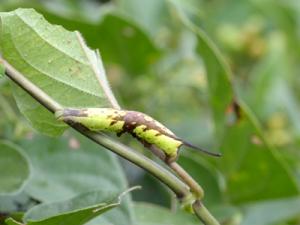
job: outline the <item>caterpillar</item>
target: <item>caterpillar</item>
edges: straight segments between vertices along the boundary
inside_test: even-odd
[[[104,131],[115,132],[119,137],[124,133],[128,133],[139,140],[146,146],[154,145],[162,151],[165,157],[165,161],[169,163],[177,160],[180,147],[184,145],[193,149],[198,150],[213,156],[220,156],[220,154],[207,151],[183,140],[175,135],[175,134],[159,122],[147,115],[143,113],[135,111],[121,110],[110,108],[90,108],[76,109],[69,108],[60,110],[55,113],[56,119],[69,123],[82,125],[91,131],[96,132]]]

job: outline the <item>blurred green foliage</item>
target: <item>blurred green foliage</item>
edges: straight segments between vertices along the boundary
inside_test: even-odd
[[[299,194],[300,178],[300,154],[298,149],[300,145],[300,95],[297,90],[300,84],[299,69],[300,49],[299,45],[300,3],[296,0],[248,0],[244,1],[232,0],[225,1],[217,0],[117,0],[113,1],[59,0],[52,1],[16,0],[1,0],[0,11],[9,11],[19,7],[33,7],[52,23],[59,24],[70,30],[80,30],[89,46],[100,50],[109,80],[116,96],[123,108],[142,111],[163,122],[181,137],[205,148],[221,150],[224,156],[220,159],[213,159],[185,149],[181,151],[179,163],[204,187],[206,194],[204,201],[223,224],[254,224],[258,225],[273,224],[299,224],[300,218]],[[85,140],[69,132],[62,138],[53,139],[36,135],[20,114],[13,100],[12,93],[6,78],[0,78],[0,137],[20,146],[31,162],[33,174],[21,194],[12,197],[0,196],[0,225],[2,213],[26,211],[38,202],[46,203],[77,196],[83,192],[98,188],[113,188],[119,192],[125,189],[127,182],[131,185],[140,184],[144,186],[143,190],[133,194],[133,201],[153,202],[157,205],[136,204],[135,209],[137,224],[176,224],[184,218],[187,224],[198,224],[188,215],[174,214],[158,205],[174,209],[172,197],[160,183],[132,165],[122,161],[127,177],[127,181],[115,157],[104,151],[99,152],[96,146],[92,146]],[[129,219],[134,213],[129,199],[125,208]],[[235,99],[242,103],[241,108],[229,104]],[[125,143],[140,146],[130,138],[124,138]],[[182,14],[194,24],[187,24],[182,20]],[[117,224],[109,218],[102,224]],[[152,220],[156,216],[162,220]]]

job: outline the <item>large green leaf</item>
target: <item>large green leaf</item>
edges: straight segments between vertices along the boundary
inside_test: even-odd
[[[120,206],[121,202],[121,198],[124,193],[118,194],[114,191],[105,191],[105,189],[100,191],[95,191],[83,194],[72,199],[53,203],[48,203],[36,206],[27,212],[24,217],[24,221],[26,225],[50,225],[59,224],[78,225],[82,225],[93,219],[101,214],[118,206]],[[11,219],[7,219],[7,224],[19,224],[19,223]],[[128,218],[127,223],[128,225],[130,222]],[[119,217],[120,220],[125,218]],[[121,225],[126,223],[120,222]]]
[[[218,139],[222,140],[223,137],[226,130],[226,125],[227,119],[226,112],[228,108],[234,99],[235,95],[233,88],[232,80],[232,76],[229,68],[219,50],[216,46],[206,34],[204,31],[192,23],[187,16],[184,10],[177,1],[172,0],[168,0],[170,9],[173,12],[175,21],[181,23],[183,27],[194,35],[196,39],[196,43],[194,49],[195,53],[203,60],[206,71],[206,75],[208,82],[208,89],[209,99],[213,113],[214,125],[215,132]]]
[[[0,194],[6,194],[16,192],[20,190],[28,179],[30,174],[30,168],[29,161],[20,148],[6,141],[0,141],[0,172],[1,170],[0,177]]]
[[[79,33],[67,31],[60,26],[55,26],[50,24],[40,15],[33,10],[29,9],[18,9],[12,12],[0,14],[1,24],[0,43],[2,57],[23,74],[32,82],[59,103],[64,106],[68,107],[99,106],[97,107],[111,106],[111,101],[109,102],[107,98],[107,94],[111,94],[109,90],[100,58],[86,46]],[[14,92],[19,107],[22,112],[31,122],[34,127],[40,131],[52,135],[58,135],[65,129],[65,125],[56,121],[54,117],[22,90],[14,85]]]
[[[295,218],[299,218],[300,212],[300,198],[298,197],[296,198],[291,198],[259,202],[248,205],[244,207],[245,214],[243,219],[241,225],[250,225],[254,224],[265,225],[277,224],[284,221]]]
[[[43,136],[36,136],[32,139],[22,141],[20,144],[25,149],[31,160],[32,164],[33,175],[25,190],[36,199],[47,202],[55,201],[57,199],[64,199],[72,197],[84,192],[100,188],[120,191],[126,189],[126,181],[121,168],[113,155],[98,145],[93,143],[89,140],[79,135],[72,132],[67,134],[62,137],[53,139]]]
[[[219,114],[215,121],[217,127],[221,126],[223,130],[223,135],[218,136],[224,155],[220,163],[221,169],[225,174],[228,179],[228,189],[233,201],[248,201],[260,199],[264,199],[284,197],[296,195],[298,191],[295,180],[283,161],[278,156],[276,152],[267,142],[261,130],[261,126],[251,111],[243,101],[239,98],[239,103],[244,116],[241,121],[231,126],[225,123],[226,121],[225,107],[230,101],[234,95],[231,88],[229,88],[230,83],[228,71],[220,63],[216,63],[218,60],[218,53],[214,56],[208,45],[204,45],[204,50],[201,51],[203,46],[199,48],[199,52],[207,61],[205,66],[212,67],[215,65],[215,69],[207,70],[208,77],[213,77],[211,81],[208,79],[217,90],[211,92],[217,105],[212,105],[215,109],[215,113]],[[198,33],[199,46],[203,45],[202,33]],[[255,143],[254,138],[261,139],[261,144]],[[255,183],[255,188],[249,189],[248,186]],[[284,187],[279,183],[285,183]],[[218,71],[223,71],[220,75]]]
[[[16,194],[1,194],[0,197],[0,211],[3,212],[12,212],[23,211],[23,209],[31,206],[30,198],[28,195],[24,194],[24,190],[22,193],[22,191]],[[1,218],[0,220],[1,221]],[[1,222],[0,223],[1,225]]]
[[[78,30],[81,32],[89,46],[99,49],[106,68],[107,67],[119,68],[131,75],[136,75],[143,74],[147,71],[149,66],[153,65],[157,61],[160,54],[160,50],[155,45],[143,28],[138,26],[136,21],[131,20],[130,17],[124,15],[117,11],[100,10],[101,15],[99,20],[95,21],[78,20],[77,18],[64,16],[54,13],[44,8],[38,10],[50,21],[61,25],[70,30]]]
[[[26,151],[32,161],[33,175],[25,190],[30,196],[43,202],[52,202],[58,199],[64,199],[74,197],[81,193],[99,189],[121,192],[128,186],[123,171],[115,157],[109,152],[87,139],[78,134],[71,133],[67,133],[62,137],[54,139],[43,136],[36,136],[32,139],[22,141],[21,144]],[[125,214],[133,221],[133,217],[130,199],[125,198],[121,210],[121,216]],[[115,217],[108,214],[109,221],[114,221]],[[124,217],[124,223],[128,221],[128,217]]]
[[[185,24],[197,37],[197,41],[198,41],[196,49],[197,53],[202,56],[205,65],[208,83],[209,89],[209,96],[211,105],[213,112],[216,133],[217,137],[221,138],[223,136],[226,129],[226,111],[230,104],[234,98],[233,88],[231,82],[231,76],[228,68],[225,62],[220,53],[216,47],[204,32],[203,32],[187,22]]]
[[[141,30],[134,22],[127,19],[119,15],[115,14],[107,14],[103,19],[103,20],[98,27],[98,32],[101,37],[97,40],[99,48],[101,51],[104,61],[106,58],[109,62],[118,63],[124,67],[129,73],[138,74],[144,74],[146,69],[151,65],[154,64],[158,57],[159,53],[155,46],[151,40],[146,33]]]
[[[291,167],[295,177],[298,177],[299,166],[298,168],[299,157],[297,153],[298,145],[296,137],[299,137],[300,131],[300,125],[299,116],[300,112],[299,101],[297,98],[297,89],[293,90],[291,87],[293,84],[297,88],[297,82],[295,82],[298,76],[291,70],[293,62],[290,53],[286,48],[285,39],[276,33],[275,35],[270,36],[268,44],[269,51],[268,53],[253,70],[251,74],[252,80],[251,90],[247,94],[247,99],[255,113],[265,122],[267,131],[266,132],[269,141],[278,147],[282,157],[288,160],[289,167]],[[298,184],[299,186],[299,179],[297,179]]]
[[[298,194],[298,189],[295,180],[282,158],[278,158],[278,153],[266,143],[260,131],[253,124],[249,118],[245,118],[234,126],[227,129],[226,135],[222,145],[224,153],[220,166],[227,179],[227,193],[233,202],[244,202],[262,199],[280,198],[290,196],[294,196]],[[248,116],[252,111],[248,111]],[[253,122],[256,118],[251,118]]]
[[[202,56],[207,72],[211,103],[214,114],[214,122],[216,130],[217,139],[224,153],[223,157],[219,161],[220,169],[224,174],[227,179],[227,191],[232,201],[236,202],[285,197],[297,195],[299,191],[297,187],[296,182],[285,162],[281,159],[276,150],[271,147],[264,136],[259,122],[252,112],[239,96],[234,92],[231,80],[232,75],[226,64],[224,59],[216,47],[202,30],[195,26],[179,11],[181,17],[184,25],[196,35],[198,43],[196,49],[197,53]],[[242,118],[233,125],[229,125],[226,121],[227,119],[226,110],[235,97],[238,102],[242,112]],[[285,186],[280,185],[284,182]]]

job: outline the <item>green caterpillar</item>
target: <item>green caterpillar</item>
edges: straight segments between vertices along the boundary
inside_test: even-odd
[[[95,132],[104,131],[116,132],[118,136],[122,135],[124,133],[129,133],[134,137],[141,141],[144,145],[149,146],[154,145],[160,149],[164,153],[166,162],[170,163],[177,160],[179,148],[184,145],[214,156],[220,156],[220,154],[209,152],[193,145],[179,138],[172,132],[163,125],[149,116],[140,112],[123,110],[118,110],[110,108],[86,108],[84,109],[63,109],[56,112],[55,114],[58,120],[64,121],[68,123],[80,124],[90,130]]]

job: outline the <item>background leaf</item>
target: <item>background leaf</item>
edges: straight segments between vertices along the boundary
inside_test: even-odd
[[[44,204],[33,208],[26,214],[24,219],[28,225],[41,225],[67,223],[71,225],[80,225],[85,224],[90,220],[120,205],[121,203],[121,195],[116,195],[115,191],[105,191],[96,191],[84,194],[76,197],[72,199],[59,202]],[[8,224],[14,224],[12,220],[8,220]]]
[[[0,172],[1,170],[0,177],[0,194],[4,194],[13,193],[18,191],[22,189],[25,183],[28,179],[30,175],[30,165],[28,160],[20,148],[13,144],[6,141],[0,141]]]
[[[29,194],[40,201],[50,202],[73,197],[80,193],[97,189],[100,187],[120,192],[126,188],[126,181],[123,173],[116,159],[111,153],[88,140],[80,135],[72,133],[65,136],[54,140],[53,139],[41,136],[34,137],[33,139],[25,140],[20,143],[27,153],[32,161],[33,175],[31,180],[26,189]]]
[[[244,225],[257,224],[264,225],[273,224],[288,220],[298,215],[300,210],[300,198],[288,198],[286,199],[281,199],[263,202],[256,203],[245,206],[245,216],[241,224]]]
[[[219,175],[217,170],[213,169],[213,166],[211,165],[207,162],[196,152],[187,152],[184,154],[182,154],[179,160],[180,165],[188,171],[189,171],[189,173],[197,182],[201,183],[202,186],[205,191],[205,195],[204,202],[207,206],[218,204],[222,198],[222,191],[218,179]]]
[[[54,139],[37,135],[33,139],[25,140],[20,143],[26,151],[32,161],[33,175],[25,190],[28,195],[37,200],[43,202],[53,202],[59,200],[63,200],[74,197],[88,191],[98,190],[100,188],[111,192],[118,193],[127,188],[127,182],[121,167],[114,155],[96,144],[78,134],[73,133],[66,133],[63,137]],[[120,220],[125,224],[133,220],[134,215],[131,206],[131,201],[129,197],[125,197],[123,201],[121,209],[114,210],[102,219],[102,222],[106,220],[115,223]],[[33,141],[36,145],[31,145]]]
[[[89,40],[90,45],[101,49],[103,59],[109,63],[115,63],[123,65],[126,70],[130,73],[137,74],[141,74],[145,72],[145,69],[156,61],[159,55],[159,51],[152,42],[150,38],[133,22],[117,14],[106,14],[102,20],[97,28],[97,32],[100,37],[93,40]],[[135,50],[134,53],[130,53],[134,47]],[[114,44],[107,44],[112,43]]]
[[[285,197],[297,195],[299,192],[297,185],[284,161],[279,158],[277,152],[267,143],[258,121],[255,116],[239,96],[237,96],[240,109],[244,116],[230,127],[226,120],[226,110],[230,104],[234,99],[235,94],[230,80],[231,75],[220,53],[203,32],[187,22],[185,22],[188,27],[196,32],[198,43],[196,51],[203,57],[207,71],[208,82],[210,87],[209,91],[212,97],[211,101],[212,107],[215,113],[215,122],[217,131],[221,129],[222,131],[217,132],[217,136],[220,141],[224,155],[220,162],[222,172],[228,177],[227,182],[230,198],[235,202]],[[253,182],[256,184],[255,188],[249,189],[247,187],[252,186]],[[260,139],[260,144],[255,143],[254,138]],[[283,181],[286,185],[281,189],[280,185]],[[252,156],[256,161],[255,165],[252,164]],[[260,173],[260,177],[256,176]]]

